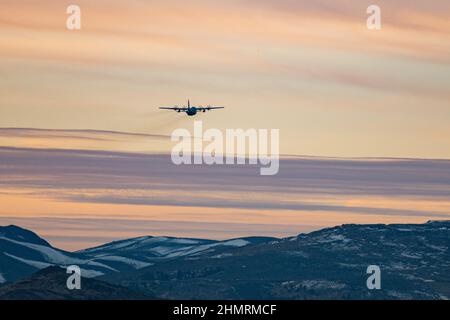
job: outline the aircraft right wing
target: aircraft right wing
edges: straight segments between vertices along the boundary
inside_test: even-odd
[[[208,110],[215,109],[222,109],[225,107],[217,106],[209,106],[207,107],[204,108]]]
[[[197,110],[202,111],[204,111],[216,109],[222,109],[225,107],[215,106],[207,106],[205,107],[197,107]]]

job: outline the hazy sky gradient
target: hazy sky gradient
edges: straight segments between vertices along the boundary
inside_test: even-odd
[[[189,98],[195,103],[225,105],[227,109],[204,117],[207,127],[230,128],[281,128],[281,153],[332,156],[383,156],[437,158],[450,158],[450,107],[450,4],[447,0],[419,1],[377,1],[382,10],[382,31],[366,30],[366,9],[373,1],[294,1],[290,0],[264,1],[235,0],[231,1],[135,1],[77,1],[82,10],[82,31],[69,31],[65,29],[66,3],[59,1],[15,1],[5,0],[0,3],[0,127],[99,129],[159,134],[169,134],[174,127],[191,125],[189,118],[163,124],[155,106],[181,104]]]
[[[131,145],[141,145],[142,136],[119,132],[38,130],[24,129],[1,129],[0,142],[13,141],[16,147],[0,147],[0,200],[2,204],[0,211],[0,224],[14,223],[37,230],[54,243],[69,249],[77,249],[115,239],[147,234],[215,238],[227,238],[250,235],[286,236],[322,227],[348,223],[420,223],[433,219],[450,219],[450,160],[438,160],[362,158],[358,159],[311,157],[284,157],[280,164],[280,173],[275,176],[260,176],[258,166],[239,166],[173,165],[168,154],[88,150],[93,141],[106,140],[111,148],[121,148],[125,139]],[[144,136],[148,146],[168,138],[162,137]],[[37,148],[34,139],[52,144],[53,149]],[[63,143],[64,148],[55,148],[57,142]],[[68,148],[72,145],[78,146],[78,150]]]
[[[366,27],[366,9],[374,1],[296,0],[93,0],[76,0],[82,11],[82,31],[66,30],[66,1],[1,0],[0,5],[0,204],[0,225],[13,223],[36,230],[56,244],[68,249],[76,249],[115,239],[147,234],[220,238],[250,235],[287,235],[343,223],[423,222],[429,219],[448,219],[450,213],[449,168],[450,150],[450,4],[449,0],[380,0],[376,2],[382,9],[382,31],[369,31]],[[310,155],[283,158],[279,176],[260,177],[258,167],[173,167],[167,154],[171,146],[169,135],[176,128],[192,129],[192,118],[156,109],[162,105],[184,104],[189,97],[193,104],[223,105],[226,109],[199,115],[206,128],[279,128],[281,153],[285,155]]]

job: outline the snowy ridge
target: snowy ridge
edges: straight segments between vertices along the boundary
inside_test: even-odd
[[[113,273],[130,272],[149,267],[161,261],[184,257],[204,255],[220,255],[224,250],[246,246],[259,239],[235,239],[222,241],[199,239],[145,236],[115,241],[96,247],[74,252],[68,252],[52,247],[49,243],[32,232],[15,226],[0,227],[0,271],[2,283],[19,279],[41,269],[51,266],[57,266],[66,267],[70,265],[78,265],[81,269],[83,277],[96,277]]]
[[[255,237],[232,239],[223,241],[182,238],[146,236],[107,243],[101,246],[72,253],[55,248],[30,231],[10,226],[6,231],[0,227],[0,262],[1,288],[9,287],[3,283],[22,279],[49,265],[79,264],[84,277],[101,277],[100,280],[133,288],[155,297],[166,299],[372,299],[445,299],[450,296],[448,288],[450,221],[421,224],[404,224],[342,225],[282,239]],[[392,279],[383,283],[383,289],[375,293],[366,289],[366,268],[372,264],[381,265],[384,278]]]
[[[93,260],[98,261],[113,256],[114,261],[126,263],[133,266],[138,269],[144,264],[146,266],[160,260],[190,256],[209,253],[226,248],[241,247],[251,244],[253,241],[246,239],[235,239],[222,241],[184,238],[162,237],[153,237],[148,236],[112,242],[98,247],[83,250],[78,252],[88,256]]]
[[[145,268],[145,267],[153,265],[152,263],[148,263],[140,261],[133,259],[128,258],[119,256],[100,256],[102,257],[98,258],[99,260],[114,261],[122,262],[130,265],[136,269],[138,269]]]
[[[51,264],[49,263],[41,262],[18,257],[8,253],[4,252],[3,254],[14,259],[24,263],[35,268],[40,269],[42,269],[51,266]]]

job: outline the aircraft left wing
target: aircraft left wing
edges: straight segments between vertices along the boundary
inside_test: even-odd
[[[171,110],[178,111],[185,111],[188,109],[185,107],[180,107],[174,106],[176,107],[159,107],[159,109]]]

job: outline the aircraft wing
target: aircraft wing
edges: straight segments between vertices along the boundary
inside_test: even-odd
[[[204,111],[202,110],[206,110],[221,109],[225,107],[213,106],[209,106],[205,107],[198,107],[197,110]]]
[[[159,109],[171,110],[180,111],[185,111],[188,109],[185,107],[159,107]]]

